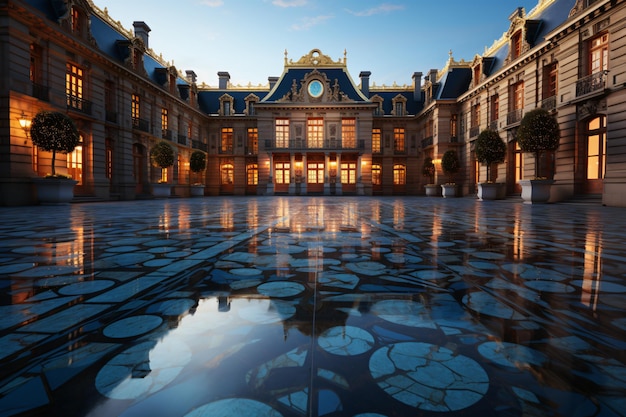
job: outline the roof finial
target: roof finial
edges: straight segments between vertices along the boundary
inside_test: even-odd
[[[288,52],[286,48],[284,52],[284,57],[285,65],[289,64],[288,63]]]
[[[348,63],[347,62],[347,51],[344,47],[344,64]]]

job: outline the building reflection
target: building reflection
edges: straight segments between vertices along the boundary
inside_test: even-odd
[[[583,279],[581,297],[581,303],[594,311],[597,309],[597,305],[600,293],[600,287],[602,275],[602,232],[589,230],[586,234],[585,239],[585,245],[583,271]]]

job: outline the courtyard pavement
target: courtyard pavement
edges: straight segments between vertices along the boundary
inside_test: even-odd
[[[38,207],[0,208],[0,416],[126,417],[303,416],[626,416],[626,209],[590,204],[523,205],[519,200],[485,201],[421,197],[212,197]]]

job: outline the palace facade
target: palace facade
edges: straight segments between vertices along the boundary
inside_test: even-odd
[[[3,67],[0,109],[0,205],[35,204],[33,178],[50,172],[51,155],[32,146],[27,125],[39,110],[62,110],[76,121],[82,141],[72,153],[57,158],[56,169],[79,181],[74,191],[78,199],[127,200],[150,197],[151,184],[161,181],[173,184],[172,195],[189,196],[192,183],[204,183],[206,195],[422,195],[431,178],[422,174],[425,158],[435,160],[435,184],[447,182],[439,164],[444,151],[456,150],[463,166],[454,179],[461,195],[474,195],[478,183],[486,179],[486,168],[476,162],[472,145],[480,132],[488,128],[496,130],[508,146],[507,160],[492,169],[490,178],[502,183],[507,195],[520,195],[519,180],[533,177],[535,164],[539,162],[542,175],[556,180],[550,201],[561,201],[585,195],[600,196],[604,205],[626,206],[626,53],[626,3],[622,0],[541,0],[530,12],[517,7],[508,18],[510,28],[493,45],[470,60],[455,60],[451,54],[444,68],[412,73],[410,85],[376,86],[365,69],[354,79],[347,70],[347,55],[335,60],[316,48],[295,61],[285,53],[282,75],[268,78],[267,86],[233,86],[228,72],[218,72],[218,87],[198,83],[194,70],[181,71],[150,49],[149,25],[139,20],[128,31],[90,0],[0,0]],[[538,161],[518,150],[515,133],[524,114],[540,106],[555,114],[561,128],[561,147]],[[163,139],[175,149],[176,163],[165,170],[150,164],[149,149]],[[200,176],[189,171],[190,154],[197,149],[207,155],[207,168]]]

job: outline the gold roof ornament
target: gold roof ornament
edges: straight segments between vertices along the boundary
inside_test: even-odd
[[[344,58],[335,61],[327,55],[325,55],[318,49],[313,49],[306,55],[302,56],[299,60],[295,62],[287,58],[287,52],[285,49],[285,67],[346,67],[347,57],[347,53],[344,49]]]

